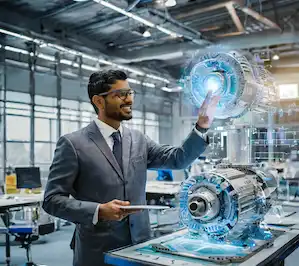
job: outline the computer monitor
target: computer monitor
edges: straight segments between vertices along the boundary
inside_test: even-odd
[[[39,167],[20,167],[15,169],[17,180],[17,188],[20,189],[31,189],[40,188],[41,186],[41,178],[40,171]]]

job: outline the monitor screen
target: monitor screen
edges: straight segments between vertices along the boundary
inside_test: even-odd
[[[41,182],[40,169],[37,167],[22,167],[18,168],[15,168],[15,170],[17,178],[17,188],[20,189],[29,189],[40,188],[41,186]]]

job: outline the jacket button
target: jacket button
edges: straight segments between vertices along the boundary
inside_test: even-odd
[[[134,226],[132,222],[130,225],[132,228]]]

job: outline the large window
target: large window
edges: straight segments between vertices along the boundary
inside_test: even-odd
[[[299,97],[298,88],[298,84],[281,84],[280,86],[279,84],[279,89],[280,99],[292,99],[297,98]]]
[[[52,97],[47,97],[35,95],[34,118],[34,137],[35,141],[34,146],[34,151],[30,150],[32,138],[31,133],[31,111],[30,98],[28,93],[21,93],[8,91],[6,105],[6,118],[7,154],[6,167],[28,166],[31,164],[30,159],[30,155],[33,151],[35,160],[34,165],[40,167],[41,171],[42,177],[46,179],[48,175],[50,165],[52,161],[57,141],[59,137],[58,130],[58,126],[61,125],[61,135],[73,132],[89,124],[96,116],[94,109],[90,103],[63,99],[61,102],[61,119],[60,124],[57,117],[58,112],[57,99]],[[134,110],[132,119],[128,121],[124,121],[124,124],[130,128],[138,130],[146,134],[155,141],[159,143],[159,117],[154,113]]]

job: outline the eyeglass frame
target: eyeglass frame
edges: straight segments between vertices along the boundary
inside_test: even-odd
[[[106,96],[114,92],[123,91],[127,91],[127,93],[124,99],[121,98],[120,96],[116,95],[118,97],[122,100],[125,100],[127,99],[128,95],[129,92],[133,92],[133,97],[135,96],[136,92],[135,90],[129,89],[116,89],[114,90],[98,94],[96,95],[101,96]]]

